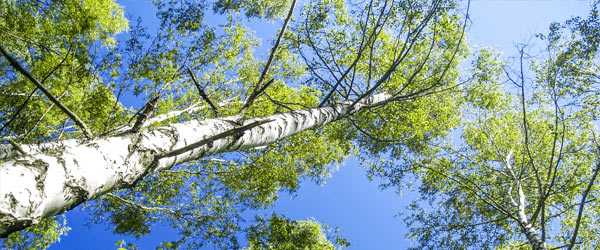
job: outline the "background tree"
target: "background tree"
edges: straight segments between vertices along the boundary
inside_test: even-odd
[[[45,244],[56,239],[65,230],[54,216],[88,201],[85,205],[95,222],[109,222],[115,232],[138,237],[148,233],[153,224],[163,222],[179,230],[181,239],[163,243],[163,248],[198,247],[209,243],[221,248],[239,248],[235,232],[241,229],[241,211],[268,206],[277,199],[277,191],[296,191],[300,180],[309,179],[319,182],[329,175],[334,165],[358,150],[398,154],[426,150],[431,142],[456,126],[460,97],[436,94],[459,86],[457,66],[467,51],[462,43],[466,18],[454,1],[369,1],[358,3],[339,1],[309,1],[295,16],[296,1],[155,1],[159,26],[156,30],[145,28],[140,18],[133,22],[126,37],[119,38],[115,35],[128,29],[128,22],[119,6],[112,1],[29,1],[5,0],[0,2],[2,47],[0,112],[3,118],[0,172],[0,235],[6,237],[5,246],[30,239],[33,244]],[[270,49],[263,58],[254,58],[254,51],[261,48],[245,20],[274,20],[284,18]],[[124,104],[132,95],[148,102],[133,109]],[[309,224],[287,221],[293,227],[303,227]],[[271,221],[267,231],[276,229]],[[319,232],[313,222],[311,232]]]
[[[512,63],[502,64],[492,52],[483,50],[474,66],[482,70],[475,71],[475,81],[467,90],[468,103],[465,107],[461,130],[454,132],[461,135],[461,140],[448,140],[424,154],[404,159],[400,167],[380,168],[378,174],[389,178],[389,185],[401,186],[405,176],[415,177],[414,185],[421,194],[421,199],[410,205],[406,220],[411,229],[408,235],[419,242],[415,249],[588,249],[598,246],[598,208],[596,204],[599,193],[597,178],[600,168],[597,120],[598,98],[598,63],[597,53],[599,32],[597,4],[587,19],[574,18],[563,24],[553,23],[548,35],[538,35],[539,40],[546,45],[542,53],[532,53],[533,49],[527,45],[519,45],[519,57]]]

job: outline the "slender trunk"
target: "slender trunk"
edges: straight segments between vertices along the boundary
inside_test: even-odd
[[[238,125],[232,117],[203,120],[193,120],[161,127],[144,129],[139,132],[89,140],[66,140],[36,145],[21,145],[27,155],[18,157],[0,163],[0,237],[4,237],[13,232],[37,223],[40,219],[64,212],[88,200],[94,199],[113,190],[133,185],[139,180],[150,174],[170,168],[177,164],[218,153],[238,151],[266,145],[310,129],[316,128],[343,118],[367,107],[379,104],[388,100],[391,96],[384,94],[378,94],[360,102],[353,107],[350,101],[329,106],[278,114],[267,117],[250,119]],[[207,143],[196,148],[170,157],[158,157],[166,153],[261,120],[271,121],[235,134]]]
[[[521,183],[518,183],[519,202],[518,207],[518,216],[519,224],[521,224],[524,232],[527,238],[531,245],[533,250],[546,250],[548,249],[545,243],[541,238],[535,227],[529,222],[525,213],[525,195],[522,188]]]
[[[529,242],[532,246],[532,250],[546,250],[548,249],[544,241],[542,240],[537,231],[530,223],[524,224],[522,223],[526,223],[527,221],[522,220],[521,216],[519,216],[519,221],[525,226],[524,227],[524,231]]]
[[[539,235],[535,227],[531,223],[530,224],[525,211],[526,205],[526,197],[521,183],[521,179],[516,175],[512,167],[511,162],[511,158],[514,151],[511,149],[505,157],[504,162],[505,167],[508,171],[509,175],[515,182],[518,189],[518,202],[511,196],[512,190],[512,185],[509,189],[508,195],[512,204],[516,207],[518,211],[517,216],[518,223],[520,224],[525,234],[527,239],[532,246],[532,250],[546,250],[547,247],[544,241]]]

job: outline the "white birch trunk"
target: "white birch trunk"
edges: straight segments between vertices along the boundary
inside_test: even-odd
[[[518,186],[519,201],[518,206],[518,218],[519,222],[523,227],[524,232],[531,245],[533,250],[548,250],[547,246],[540,236],[535,227],[529,222],[525,212],[525,195],[521,184],[519,181]]]
[[[231,118],[221,118],[198,121],[194,120],[162,127],[145,129],[139,132],[89,140],[67,140],[37,145],[22,145],[23,150],[28,154],[0,163],[0,237],[5,237],[12,232],[19,230],[36,223],[41,219],[67,211],[85,201],[94,199],[113,190],[129,186],[149,174],[170,168],[177,164],[222,152],[232,152],[266,145],[301,132],[341,119],[364,108],[382,103],[389,100],[390,96],[385,94],[378,94],[358,103],[352,108],[349,102],[323,107],[278,114],[267,117],[245,120],[243,125],[262,120],[272,121],[242,132],[220,139],[175,156],[157,159],[157,156],[239,127]]]
[[[515,181],[518,189],[518,202],[514,200],[511,195],[512,191],[512,185],[509,189],[508,195],[512,203],[518,210],[517,219],[519,224],[522,225],[526,237],[532,246],[532,250],[546,250],[547,246],[540,236],[536,229],[529,221],[526,214],[526,198],[521,181],[517,176],[513,170],[511,163],[511,159],[513,152],[512,148],[505,157],[504,162],[506,167],[509,172],[509,176]]]

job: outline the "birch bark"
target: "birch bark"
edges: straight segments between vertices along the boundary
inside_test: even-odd
[[[35,145],[22,145],[23,150],[28,154],[0,163],[0,237],[5,237],[12,232],[19,230],[36,223],[41,219],[64,212],[88,200],[92,200],[113,190],[133,185],[139,180],[150,174],[170,168],[177,164],[218,153],[238,151],[266,145],[293,135],[339,120],[363,109],[388,102],[392,97],[386,94],[379,94],[366,98],[352,106],[353,101],[322,107],[277,114],[268,117],[249,119],[238,124],[236,117],[231,117],[203,120],[193,120],[161,127],[144,129],[139,132],[89,140],[67,140]],[[271,120],[245,131],[219,139],[180,154],[169,157],[158,157],[164,154],[191,144],[258,121]]]
[[[528,220],[525,211],[525,195],[521,184],[519,181],[518,186],[519,201],[518,206],[518,218],[519,222],[522,226],[527,238],[532,246],[532,250],[548,250],[547,246],[540,236],[536,229]]]
[[[518,189],[518,202],[510,196],[511,192],[509,188],[509,196],[512,203],[517,209],[517,219],[519,224],[522,225],[522,229],[531,245],[533,250],[546,250],[547,246],[540,236],[536,229],[529,221],[526,214],[526,197],[521,181],[522,181],[515,172],[512,167],[511,160],[512,155],[514,151],[511,149],[505,157],[504,162],[505,166],[508,171],[509,175],[515,182]]]

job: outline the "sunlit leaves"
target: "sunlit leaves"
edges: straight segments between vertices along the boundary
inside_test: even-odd
[[[154,1],[158,26],[145,27],[141,17],[124,36],[114,38],[116,34],[127,30],[127,22],[121,8],[112,1],[4,1],[0,26],[16,27],[2,37],[22,36],[5,47],[84,120],[97,136],[137,136],[121,133],[136,119],[135,110],[141,110],[144,101],[156,98],[160,100],[153,112],[154,118],[188,107],[197,109],[152,124],[156,126],[196,119],[219,118],[236,124],[246,119],[343,102],[358,105],[369,95],[384,93],[395,96],[389,102],[358,113],[350,113],[339,121],[306,131],[259,148],[194,160],[157,173],[151,172],[133,186],[105,195],[89,206],[94,222],[107,223],[115,233],[139,237],[148,234],[155,225],[167,225],[179,230],[179,239],[162,243],[163,249],[188,248],[195,249],[205,245],[226,249],[241,247],[237,233],[244,228],[241,215],[248,209],[267,208],[275,202],[282,191],[295,192],[303,181],[312,181],[322,184],[345,158],[360,152],[362,157],[374,156],[390,160],[371,168],[385,177],[393,177],[387,172],[390,163],[416,156],[424,159],[438,152],[435,147],[459,122],[459,113],[464,97],[458,90],[458,64],[466,55],[463,38],[464,19],[452,1],[377,1],[357,3],[331,0],[302,3],[302,13],[295,13],[277,51],[269,51],[274,36],[260,34],[253,21],[265,21],[280,29],[278,21],[272,22],[286,13],[292,1],[216,0]],[[1,91],[19,98],[0,98],[0,113],[17,117],[3,135],[23,135],[22,143],[81,137],[80,133],[62,113],[57,110],[7,65],[3,63]],[[330,250],[334,245],[324,238],[323,228],[313,221],[297,222],[275,216],[268,219],[257,219],[251,239],[251,248],[292,248],[296,243]],[[245,99],[257,85],[270,52],[277,52],[263,82],[272,83],[252,103],[242,116],[223,118],[238,113]],[[220,106],[214,111],[204,105],[210,101]],[[191,82],[192,74],[198,79],[198,86]],[[23,110],[18,112],[14,108],[24,103]],[[445,161],[444,169],[452,168],[450,162]],[[484,71],[479,78],[489,80]],[[445,91],[453,91],[451,95],[438,94]],[[338,239],[338,245],[346,245],[345,241]],[[17,21],[8,16],[19,16]]]
[[[3,247],[4,247],[10,250],[26,250],[46,249],[52,244],[60,240],[60,237],[66,234],[71,228],[66,225],[66,218],[58,216],[60,217],[47,218],[38,224],[23,231],[17,232],[8,236],[3,243]]]
[[[523,234],[523,217],[516,218],[522,213],[527,223],[531,223],[549,247],[567,245],[572,237],[581,197],[594,171],[598,156],[596,137],[595,117],[586,115],[590,110],[576,103],[592,97],[581,90],[592,91],[597,82],[585,81],[590,78],[584,72],[592,63],[586,55],[574,53],[572,45],[579,35],[575,33],[568,39],[562,37],[564,30],[555,24],[551,28],[550,41],[546,52],[550,56],[532,64],[533,70],[512,71],[500,63],[495,54],[486,50],[481,50],[473,62],[473,76],[466,89],[466,98],[461,129],[454,133],[461,134],[461,140],[453,139],[438,146],[436,154],[429,158],[411,158],[409,167],[402,164],[405,176],[409,172],[416,175],[422,200],[412,204],[406,218],[407,222],[412,228],[408,235],[418,241],[417,247],[434,247],[469,249],[531,249],[530,242]],[[592,218],[599,212],[593,205],[586,204],[580,229],[581,236],[577,247],[585,248],[596,244],[596,240],[589,236],[596,233],[598,220]],[[510,85],[499,85],[502,69],[507,76]],[[567,72],[563,66],[579,68]],[[527,61],[517,61],[517,69],[521,63],[528,66]],[[598,192],[592,191],[588,195],[596,197]],[[521,46],[519,51],[529,56]],[[434,208],[429,213],[425,208]],[[536,77],[527,76],[532,72]]]
[[[242,0],[219,0],[213,5],[213,9],[217,12],[222,14],[229,11],[233,11],[238,12],[243,11],[248,18],[253,17],[258,17],[270,19],[274,19],[278,17],[283,18],[286,14],[290,4],[292,2],[288,0],[278,1]]]
[[[320,223],[312,220],[302,221],[293,221],[283,216],[282,217],[272,214],[270,218],[260,217],[255,218],[255,224],[248,229],[247,236],[249,245],[245,250],[285,250],[289,249],[306,250],[310,249],[319,250],[329,250],[340,249],[349,245],[344,239],[335,235],[331,236],[333,242],[330,241],[326,231]],[[335,248],[336,244],[339,248]]]
[[[489,49],[483,48],[479,50],[478,55],[472,64],[472,79],[467,88],[467,100],[480,108],[493,109],[497,107],[503,103],[504,95],[500,90],[501,86],[499,81],[502,73],[502,65],[500,62],[500,55]]]
[[[103,1],[52,1],[48,2],[12,1],[1,1],[0,27],[6,31],[1,33],[5,41],[11,41],[2,45],[14,56],[65,105],[81,116],[88,118],[94,116],[95,121],[83,119],[91,124],[90,129],[101,132],[104,128],[104,120],[114,103],[113,93],[103,85],[91,63],[98,46],[108,48],[116,44],[114,35],[127,29],[129,23],[123,16],[123,12],[120,6],[110,0]],[[35,92],[32,84],[17,74],[13,74],[3,60],[0,72],[4,80],[0,86],[1,91],[7,95],[18,94],[10,98],[1,98],[0,103],[0,111],[7,117],[16,115],[16,119],[8,127],[11,131],[2,131],[4,135],[12,134],[20,136],[21,140],[36,142],[45,140],[61,135],[63,130],[69,132],[67,117],[44,97],[40,92]],[[95,110],[91,111],[81,107],[93,105]],[[23,106],[22,110],[17,113],[17,107]],[[30,93],[33,93],[31,98],[27,99]],[[90,115],[98,111],[98,115]]]

